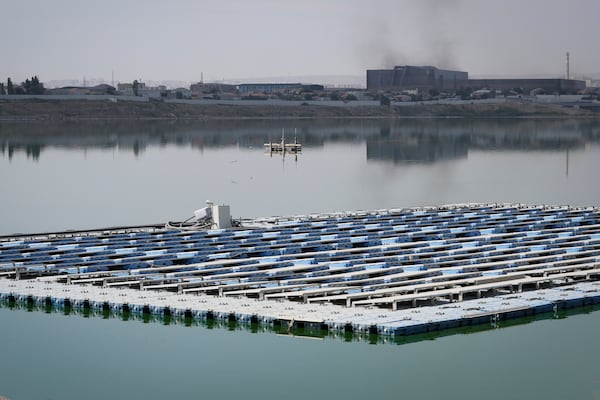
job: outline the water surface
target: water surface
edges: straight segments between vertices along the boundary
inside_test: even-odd
[[[544,120],[442,120],[374,121],[259,121],[208,123],[202,125],[153,123],[125,124],[68,124],[51,126],[24,124],[0,125],[0,176],[3,205],[0,209],[0,233],[8,233],[150,223],[187,218],[208,199],[230,205],[233,217],[253,217],[396,207],[408,207],[470,202],[500,202],[586,206],[599,204],[600,194],[596,171],[600,170],[600,128],[592,122]],[[263,143],[280,138],[283,128],[292,141],[294,128],[305,149],[297,158],[264,155]]]
[[[142,123],[0,124],[0,234],[162,222],[186,218],[207,199],[231,205],[234,217],[245,217],[472,202],[507,202],[539,204],[599,205],[600,129],[595,122],[544,120],[480,120],[443,119],[388,121],[261,121],[193,123]],[[143,322],[6,308],[0,306],[0,393],[14,400],[27,399],[233,398],[462,399],[600,399],[600,385],[597,378],[599,312],[584,313],[563,319],[546,319],[510,327],[388,343],[350,340],[329,336],[312,340],[270,332]],[[280,138],[283,128],[291,141],[295,128],[304,151],[296,158],[264,154],[263,143]]]
[[[0,392],[12,399],[126,399],[203,398],[226,399],[249,398],[280,399],[332,398],[427,399],[437,398],[458,399],[532,399],[600,399],[600,385],[597,379],[597,362],[600,350],[595,344],[600,323],[598,312],[570,316],[565,319],[547,319],[526,324],[468,334],[463,333],[403,344],[371,344],[367,341],[345,341],[339,338],[307,339],[261,331],[214,329],[196,326],[149,324],[112,318],[107,319],[0,308],[0,340],[4,343],[0,368]]]

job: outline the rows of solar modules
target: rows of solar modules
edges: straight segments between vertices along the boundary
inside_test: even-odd
[[[351,305],[374,305],[394,308],[405,303],[415,305],[418,300],[444,297],[456,301],[472,295],[479,296],[488,291],[524,289],[570,281],[596,279],[600,258],[600,222],[598,210],[593,208],[577,209],[566,207],[536,207],[512,205],[467,205],[435,208],[333,214],[247,222],[240,228],[192,232],[160,229],[64,236],[45,236],[0,241],[0,274],[8,277],[57,276],[66,282],[176,291],[180,293],[204,293],[222,296],[245,296],[266,299],[283,298],[305,302],[330,302]]]

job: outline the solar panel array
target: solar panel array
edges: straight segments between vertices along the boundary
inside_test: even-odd
[[[0,241],[0,275],[9,277],[54,276],[69,283],[94,284],[109,287],[125,286],[149,290],[168,290],[180,293],[203,293],[221,296],[245,296],[263,299],[287,299],[305,302],[327,302],[346,305],[392,307],[416,305],[418,301],[443,297],[452,301],[500,290],[517,290],[597,278],[600,258],[600,221],[598,208],[582,208],[506,205],[466,205],[456,206],[346,213],[247,221],[239,228],[190,232],[155,228],[14,237]]]

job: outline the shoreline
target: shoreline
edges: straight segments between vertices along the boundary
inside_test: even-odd
[[[8,100],[0,99],[0,122],[36,122],[97,121],[130,121],[134,120],[157,121],[187,120],[192,121],[235,120],[340,119],[436,119],[485,118],[558,119],[572,118],[579,119],[598,119],[600,114],[586,110],[555,105],[518,102],[447,104],[420,104],[383,106],[375,105],[347,105],[343,106],[313,105],[250,104],[246,105],[217,103],[212,104],[146,102],[117,102],[98,100],[50,100],[30,99]]]

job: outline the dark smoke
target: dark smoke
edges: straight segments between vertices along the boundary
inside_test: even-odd
[[[460,12],[461,4],[461,0],[421,0],[417,3],[421,6],[418,11],[421,15],[420,20],[420,29],[423,41],[423,45],[427,47],[427,58],[431,58],[429,64],[443,68],[457,68],[457,60],[455,50],[455,40],[453,39],[450,27],[454,18]]]
[[[360,65],[369,68],[391,68],[396,65],[431,65],[443,68],[455,68],[459,65],[455,52],[455,41],[452,37],[451,28],[453,22],[461,11],[462,0],[419,0],[415,1],[394,2],[385,7],[375,7],[377,14],[370,17],[361,18],[359,25],[356,51]],[[419,42],[421,47],[419,54],[412,54],[402,44],[408,40]],[[403,25],[406,20],[411,20],[411,27]]]
[[[365,19],[360,22],[362,27],[359,31],[361,34],[357,41],[357,46],[356,50],[361,64],[374,68],[389,68],[395,65],[401,65],[406,60],[399,45],[392,45],[390,27],[384,18],[374,17],[367,21]]]
[[[357,51],[361,64],[369,66],[369,68],[390,68],[396,65],[402,65],[408,62],[408,58],[404,55],[399,43],[393,43],[390,27],[384,18],[376,17],[368,21],[363,21],[363,33],[359,39]]]

